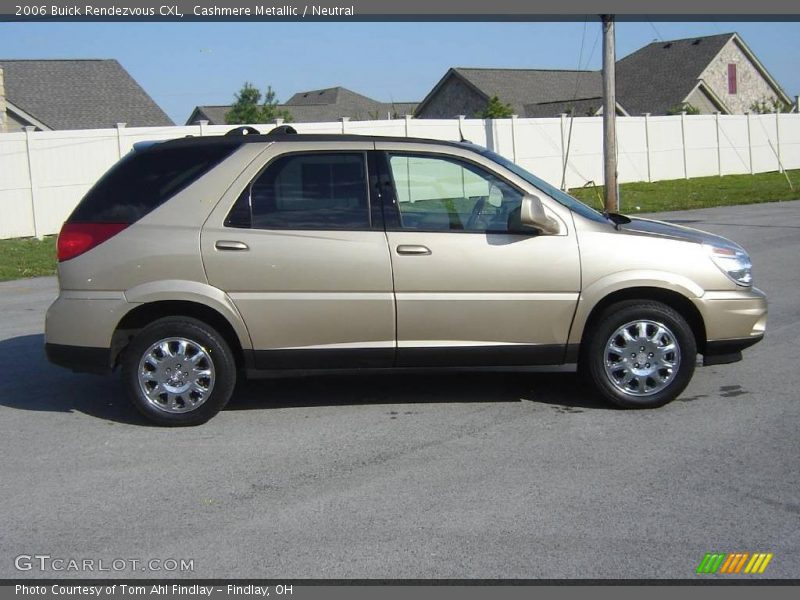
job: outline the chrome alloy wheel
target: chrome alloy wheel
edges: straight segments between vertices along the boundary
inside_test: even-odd
[[[152,406],[169,413],[184,413],[196,409],[208,399],[212,392],[215,380],[215,369],[207,349],[195,342],[181,337],[172,337],[158,341],[150,346],[139,361],[138,380],[141,391]]]
[[[633,396],[649,396],[657,393],[666,388],[676,375],[680,366],[681,356],[680,348],[675,336],[666,325],[650,320],[636,320],[619,327],[610,337],[606,344],[604,361],[605,373],[612,384],[623,393]]]

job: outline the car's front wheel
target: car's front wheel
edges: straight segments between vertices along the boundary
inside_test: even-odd
[[[631,300],[617,303],[606,308],[591,328],[581,353],[581,370],[606,399],[618,406],[628,408],[652,408],[661,406],[675,399],[687,386],[694,372],[697,349],[693,332],[685,319],[674,309],[660,302]]]
[[[122,359],[123,379],[129,396],[139,411],[150,420],[162,425],[173,426],[197,425],[206,422],[220,411],[230,399],[236,380],[236,366],[230,347],[217,331],[199,320],[187,317],[167,317],[155,321],[140,331],[125,350]]]

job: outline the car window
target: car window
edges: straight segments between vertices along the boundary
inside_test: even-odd
[[[176,194],[190,185],[235,151],[238,146],[230,144],[200,144],[189,148],[165,146],[156,144],[145,150],[130,152],[104,175],[87,193],[69,218],[68,222],[99,223],[134,223],[160,206]]]
[[[336,229],[366,229],[370,226],[369,217],[365,155],[361,153],[306,153],[283,156],[275,160],[245,189],[226,220],[226,225],[236,227],[249,227],[263,229],[311,229],[315,230]]]
[[[523,194],[491,173],[468,162],[448,157],[399,154],[389,154],[389,164],[396,191],[397,207],[400,215],[401,227],[405,229],[432,231],[506,232],[514,230],[514,224],[518,219]]]

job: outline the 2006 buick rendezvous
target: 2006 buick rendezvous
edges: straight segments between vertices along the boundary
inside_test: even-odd
[[[47,313],[46,350],[51,361],[78,371],[107,372],[120,365],[127,390],[138,409],[151,420],[168,425],[201,424],[228,403],[238,373],[313,369],[556,365],[573,362],[609,401],[623,407],[659,407],[679,395],[693,375],[698,352],[708,365],[741,360],[741,350],[762,339],[767,313],[764,293],[752,287],[750,258],[741,247],[722,237],[665,223],[600,214],[500,156],[476,145],[428,140],[337,135],[298,135],[288,127],[267,134],[192,138],[140,145],[106,174],[85,196],[63,227],[58,242],[60,294]]]

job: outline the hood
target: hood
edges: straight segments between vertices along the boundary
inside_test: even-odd
[[[708,244],[735,249],[742,249],[739,245],[724,237],[697,229],[692,228],[661,221],[630,217],[631,222],[620,226],[620,230],[671,238],[701,244]]]

